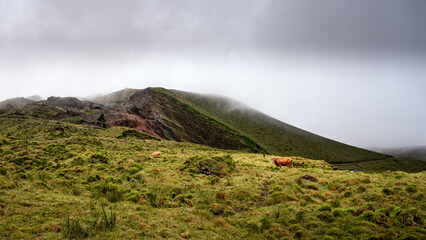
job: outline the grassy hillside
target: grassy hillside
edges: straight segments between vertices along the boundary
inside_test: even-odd
[[[169,94],[193,107],[199,111],[218,120],[250,138],[268,152],[279,155],[296,155],[314,159],[323,159],[330,163],[342,163],[366,161],[389,158],[387,155],[366,150],[344,144],[310,133],[279,121],[255,110],[239,104],[232,100],[221,97],[216,97],[173,90],[156,89]]]
[[[314,239],[425,239],[425,214],[426,172],[411,174],[400,172],[388,172],[371,174],[332,170],[328,163],[295,157],[294,169],[276,168],[271,161],[272,155],[255,154],[236,151],[217,149],[195,144],[161,140],[128,128],[118,127],[107,129],[97,129],[87,126],[9,115],[0,117],[0,220],[0,239],[67,239],[76,238],[99,239]],[[153,151],[161,151],[162,155],[155,157],[149,156]]]

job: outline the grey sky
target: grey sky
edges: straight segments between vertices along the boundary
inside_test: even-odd
[[[233,98],[285,122],[327,137],[362,147],[385,147],[415,145],[426,145],[426,0],[312,0],[308,1],[298,0],[192,0],[128,1],[96,0],[74,1],[52,0],[4,0],[0,7],[0,99],[38,94],[44,97],[52,95],[67,96],[86,96],[115,91],[126,87],[139,88],[158,86],[196,92],[221,94]]]

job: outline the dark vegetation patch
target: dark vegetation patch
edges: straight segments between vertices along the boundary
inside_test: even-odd
[[[148,134],[136,130],[130,129],[128,130],[124,130],[121,134],[121,135],[116,138],[122,139],[120,138],[131,138],[144,139],[161,140],[157,138]]]
[[[221,177],[226,176],[230,174],[235,170],[236,166],[235,162],[229,154],[225,156],[216,156],[212,157],[196,156],[189,159],[185,161],[184,165],[180,170],[187,170],[194,173],[209,175],[215,175]]]

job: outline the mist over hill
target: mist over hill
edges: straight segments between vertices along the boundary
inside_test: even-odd
[[[8,106],[1,109],[0,114],[7,115],[17,114],[20,116],[56,120],[69,123],[90,125],[101,128],[110,128],[116,126],[132,128],[157,138],[180,142],[190,142],[223,149],[231,149],[249,152],[269,154],[280,156],[298,156],[313,159],[324,160],[344,169],[351,168],[362,169],[368,171],[380,171],[390,169],[406,169],[410,171],[415,171],[412,162],[393,159],[391,155],[376,152],[344,144],[309,132],[282,122],[247,106],[232,99],[216,95],[207,95],[160,88],[148,88],[146,89],[125,89],[109,94],[90,99],[82,100],[72,97],[51,97],[43,101],[33,101],[21,98],[3,101],[0,106]]]
[[[409,147],[389,148],[372,148],[373,151],[375,151],[395,156],[395,157],[406,158],[418,159],[419,160],[426,161],[426,146],[413,146]]]

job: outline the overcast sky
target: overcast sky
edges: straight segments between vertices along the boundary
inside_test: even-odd
[[[142,88],[157,86],[195,92],[219,94],[233,98],[282,121],[329,138],[362,147],[384,147],[426,145],[426,1],[422,0],[231,0],[154,0],[150,1],[74,0],[2,0],[0,8],[0,100],[37,94],[45,98],[52,95],[82,97],[111,92],[126,88]]]

